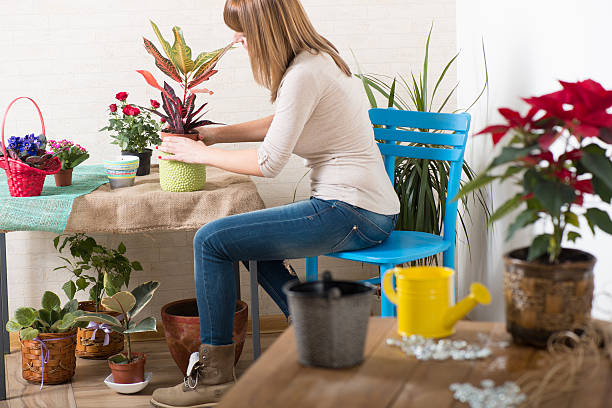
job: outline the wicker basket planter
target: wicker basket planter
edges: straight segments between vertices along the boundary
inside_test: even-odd
[[[107,334],[103,329],[87,328],[78,328],[78,332],[76,338],[76,356],[88,359],[105,359],[113,355],[120,353],[124,348],[124,338],[123,334],[112,331],[108,334],[108,344],[104,345]],[[86,302],[79,302],[79,309],[91,312],[95,311],[95,306],[93,302],[88,301]],[[105,313],[116,317],[118,313],[104,310],[100,310]]]
[[[522,248],[510,252],[504,256],[505,267],[504,290],[506,309],[507,329],[515,342],[541,347],[545,346],[550,335],[554,332],[579,329],[583,328],[590,320],[594,286],[593,279],[593,269],[596,259],[588,253],[573,249],[562,249],[561,263],[554,265],[525,261],[528,249]]]
[[[59,384],[67,382],[74,376],[76,363],[75,351],[77,330],[73,329],[72,331],[63,333],[40,333],[38,337],[41,340],[21,340],[22,367],[22,377],[26,380],[33,383],[55,384]]]

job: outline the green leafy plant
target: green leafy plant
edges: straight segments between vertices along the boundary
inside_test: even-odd
[[[69,300],[62,308],[60,299],[54,292],[46,291],[42,297],[41,304],[42,308],[37,310],[30,307],[21,307],[16,309],[14,317],[7,322],[6,329],[9,332],[19,332],[21,340],[31,340],[37,337],[41,333],[60,333],[72,330],[78,323],[76,319],[85,313],[82,311],[78,310],[78,302],[74,299]]]
[[[132,262],[125,256],[126,246],[121,242],[116,249],[109,249],[97,243],[95,239],[82,233],[72,235],[64,236],[57,236],[54,240],[54,246],[61,253],[67,245],[71,255],[75,258],[74,262],[62,256],[59,257],[67,264],[56,268],[54,270],[65,269],[73,273],[73,278],[67,281],[62,287],[68,298],[72,300],[77,292],[89,288],[89,299],[95,303],[96,310],[98,312],[103,295],[111,296],[120,291],[123,286],[128,287],[132,271],[141,271],[143,266],[137,261]]]
[[[584,195],[593,195],[607,203],[612,203],[612,160],[606,151],[612,144],[612,115],[606,112],[612,105],[612,90],[606,90],[598,83],[589,79],[574,83],[559,81],[564,89],[549,94],[524,99],[531,107],[525,116],[510,109],[500,107],[499,111],[508,124],[490,126],[479,132],[491,134],[494,146],[507,134],[511,135],[509,142],[483,173],[462,188],[458,198],[494,181],[513,181],[520,191],[502,205],[492,214],[489,223],[497,221],[523,205],[523,210],[509,227],[507,239],[511,238],[516,231],[541,220],[552,226],[552,231],[536,236],[529,247],[526,260],[552,264],[561,262],[563,240],[574,241],[581,237],[578,232],[567,227],[580,228],[580,219],[584,219],[594,234],[596,227],[612,235],[612,221],[606,212],[595,207],[585,208]],[[550,147],[556,142],[557,148]]]
[[[224,48],[213,51],[200,53],[196,58],[192,60],[192,50],[187,45],[180,27],[173,27],[174,42],[172,46],[164,38],[155,23],[151,21],[151,24],[165,54],[165,58],[150,40],[143,38],[145,47],[148,53],[154,57],[156,66],[166,75],[179,84],[183,90],[182,99],[177,95],[172,87],[165,82],[163,89],[151,73],[145,70],[137,70],[145,79],[147,83],[160,91],[163,102],[162,106],[166,114],[148,109],[151,113],[159,116],[166,122],[168,127],[165,131],[180,134],[188,134],[198,127],[215,123],[201,118],[208,112],[201,113],[206,103],[197,108],[195,102],[197,93],[204,93],[213,94],[210,90],[196,87],[206,81],[217,72],[214,68],[223,55],[232,48],[233,42]]]
[[[151,145],[157,145],[161,143],[161,139],[159,133],[161,129],[161,124],[151,116],[151,112],[155,112],[161,105],[155,100],[150,100],[151,108],[139,108],[130,104],[127,102],[128,92],[118,92],[116,98],[120,104],[118,107],[116,103],[109,105],[109,124],[99,131],[111,131],[112,143],[117,145],[124,151],[142,153]],[[143,110],[149,110],[144,113]]]
[[[60,141],[48,140],[48,146],[51,152],[59,158],[62,164],[62,170],[73,169],[84,161],[90,157],[86,149],[79,145],[65,139]]]
[[[130,335],[134,333],[156,331],[156,319],[153,317],[146,317],[138,322],[134,321],[135,316],[149,303],[159,286],[159,282],[155,281],[149,281],[137,287],[130,292],[126,291],[122,291],[114,294],[113,296],[102,299],[102,305],[107,309],[119,313],[123,316],[122,320],[104,313],[99,313],[85,312],[82,316],[77,318],[78,321],[84,322],[88,322],[92,321],[109,325],[113,331],[124,334],[126,340],[127,352],[110,357],[109,360],[118,364],[126,364],[133,361]]]
[[[398,157],[395,164],[394,186],[400,201],[401,207],[396,227],[397,230],[420,231],[438,235],[442,233],[448,181],[450,167],[449,162]],[[400,73],[397,78],[374,74],[363,74],[357,62],[358,72],[357,77],[361,79],[365,91],[372,108],[379,107],[374,91],[385,98],[387,106],[403,110],[430,112],[441,112],[447,105],[457,88],[457,83],[435,108],[435,101],[439,89],[448,71],[455,62],[459,54],[455,55],[445,66],[436,81],[432,93],[428,89],[429,73],[429,47],[433,24],[427,37],[422,73],[417,76],[411,73],[409,79]],[[465,213],[459,212],[459,218],[469,249],[470,243],[464,215],[470,216],[467,196],[462,198]],[[476,190],[471,198],[480,205],[487,217],[491,214],[483,191]],[[477,177],[468,163],[464,162],[461,186]],[[488,87],[488,74],[486,74],[482,90],[468,108],[454,112],[469,110],[482,96]],[[431,257],[416,263],[438,263],[437,257]],[[409,143],[415,146],[432,146],[427,144]],[[483,43],[483,55],[486,73],[486,60]],[[437,132],[429,129],[417,129],[426,132]],[[402,89],[409,97],[401,97]]]

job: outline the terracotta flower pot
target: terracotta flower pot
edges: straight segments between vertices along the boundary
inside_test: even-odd
[[[194,164],[168,160],[160,160],[159,164],[160,182],[160,186],[163,191],[176,192],[186,192],[199,191],[204,188],[206,181],[206,165],[202,164]],[[161,138],[163,139],[169,136],[176,137],[185,137],[193,140],[197,140],[198,136],[197,132],[186,134],[167,133],[162,131]],[[160,152],[160,156],[170,156],[169,154]]]
[[[196,299],[184,299],[167,304],[163,307],[161,312],[162,320],[165,332],[166,341],[172,356],[180,370],[185,374],[191,353],[198,351],[200,344],[200,323],[199,319]],[[248,317],[248,307],[245,302],[238,300],[236,304],[236,310],[234,318],[233,340],[235,344],[235,364],[238,362],[243,348],[246,336]]]
[[[510,252],[504,256],[505,268],[504,283],[507,329],[517,343],[545,347],[549,337],[553,332],[581,329],[590,321],[594,285],[593,280],[593,270],[596,260],[591,254],[575,249],[562,249],[559,264],[547,264],[534,261],[526,261],[528,248],[522,248]]]
[[[131,384],[145,381],[144,380],[144,368],[146,360],[146,356],[144,353],[132,352],[132,356],[136,356],[133,362],[125,364],[118,364],[111,361],[108,361],[113,377],[113,382],[120,384]],[[121,354],[125,355],[127,354],[123,353]]]
[[[59,187],[68,186],[72,185],[72,177],[73,169],[66,169],[64,170],[60,170],[58,173],[54,174],[55,182],[56,186]]]

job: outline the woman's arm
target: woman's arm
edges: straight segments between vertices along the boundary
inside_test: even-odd
[[[174,154],[174,156],[158,156],[159,159],[166,160],[175,160],[187,163],[205,164],[225,170],[241,174],[263,177],[258,161],[257,150],[253,149],[243,150],[228,150],[212,148],[201,142],[197,142],[187,138],[179,137],[165,137],[159,149],[165,152]]]
[[[263,141],[272,122],[274,115],[259,119],[234,125],[215,127],[210,126],[197,128],[199,135],[199,140],[203,141],[206,145],[212,145],[216,143],[229,143],[252,142],[259,142]]]

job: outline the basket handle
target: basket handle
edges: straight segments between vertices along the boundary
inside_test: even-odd
[[[8,173],[9,166],[8,157],[5,145],[5,124],[8,113],[10,109],[15,102],[20,99],[27,99],[31,101],[34,105],[38,113],[41,122],[42,130],[42,134],[45,135],[45,127],[43,117],[41,111],[39,107],[33,99],[29,97],[25,97],[21,96],[23,97],[18,97],[11,101],[6,110],[2,122],[2,130],[1,134],[2,142],[1,144],[7,171]]]

